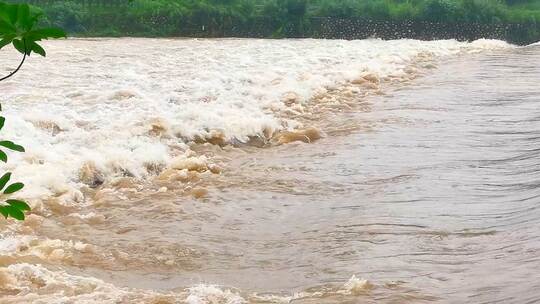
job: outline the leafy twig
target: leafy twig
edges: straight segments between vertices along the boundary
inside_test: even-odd
[[[20,69],[24,63],[27,56],[26,53],[26,42],[24,38],[23,40],[25,52],[24,51],[22,60],[16,69],[8,75],[1,78],[0,77],[0,81],[3,81],[15,75]]]

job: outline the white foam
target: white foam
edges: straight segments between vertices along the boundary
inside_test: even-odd
[[[85,243],[55,239],[39,239],[38,237],[27,235],[10,236],[0,235],[0,258],[11,258],[19,261],[24,258],[28,258],[33,259],[37,258],[44,262],[57,262],[59,263],[68,259],[72,258],[73,254],[80,253],[90,253],[96,257],[97,253],[93,253],[93,246]]]
[[[8,121],[2,135],[23,145],[28,149],[24,155],[12,154],[10,162],[3,168],[14,171],[14,177],[27,183],[24,197],[37,199],[68,191],[75,195],[80,186],[79,169],[91,162],[105,179],[125,174],[145,179],[148,165],[169,165],[174,158],[171,148],[196,137],[207,138],[219,133],[226,140],[245,141],[251,136],[261,136],[265,133],[296,125],[294,121],[280,118],[275,114],[286,107],[280,98],[293,91],[304,103],[317,92],[369,73],[382,77],[390,75],[404,75],[408,66],[420,56],[439,57],[510,46],[500,41],[484,40],[468,43],[461,43],[453,40],[426,42],[410,40],[387,41],[375,40],[349,41],[323,40],[248,40],[244,39],[200,40],[133,39],[47,41],[48,57],[44,59],[32,56],[19,75],[4,83],[1,101]],[[16,66],[19,55],[11,51],[0,55],[0,66]],[[152,133],[155,122],[159,122],[159,134]]]
[[[248,302],[234,292],[211,285],[198,285],[181,292],[174,293],[122,288],[96,278],[72,275],[62,271],[53,271],[41,265],[35,265],[24,263],[20,263],[0,268],[0,289],[8,292],[0,302],[5,303],[29,303],[40,304],[44,303],[51,304],[70,303],[91,304],[136,303],[176,303],[199,304],[243,304]]]
[[[248,302],[239,295],[235,293],[228,289],[224,290],[212,285],[202,285],[202,284],[188,289],[189,293],[185,301],[188,304],[217,304],[221,303],[232,304],[244,304]]]
[[[364,279],[357,278],[354,274],[344,285],[344,290],[342,290],[346,293],[355,294],[362,293],[368,291],[374,287],[368,280]]]
[[[91,303],[118,303],[126,299],[129,294],[128,290],[122,289],[94,278],[75,276],[67,274],[63,272],[53,272],[40,265],[34,265],[23,263],[11,265],[5,268],[0,268],[0,284],[3,290],[9,290],[16,294],[3,296],[3,300],[7,303],[49,303],[49,304],[70,302],[90,304]]]

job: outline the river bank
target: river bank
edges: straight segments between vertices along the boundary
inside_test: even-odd
[[[226,3],[199,1],[156,1],[136,0],[130,4],[127,0],[107,1],[92,1],[30,0],[32,4],[43,9],[46,16],[45,25],[57,26],[78,37],[180,37],[203,38],[303,38],[346,39],[364,39],[368,38],[433,40],[446,39],[456,39],[462,41],[471,41],[483,38],[504,40],[513,44],[526,45],[540,40],[540,27],[537,21],[540,17],[540,5],[536,1],[527,3],[477,0],[471,1],[451,0],[447,1],[433,0],[404,1],[382,0],[334,2],[329,0],[313,1],[292,0],[288,1],[265,1],[231,0]]]
[[[184,20],[173,21],[162,17],[155,17],[156,20],[145,20],[144,23],[163,22],[173,29],[158,33],[138,31],[130,25],[113,27],[112,31],[110,27],[100,29],[99,24],[105,20],[113,24],[117,16],[106,14],[92,18],[87,27],[92,30],[73,33],[78,37],[107,37],[126,36],[142,37],[151,36],[198,38],[269,38],[277,39],[288,38],[304,38],[350,40],[372,39],[377,38],[388,40],[403,39],[413,39],[426,41],[448,39],[455,39],[459,41],[472,41],[480,39],[494,39],[501,40],[518,45],[528,45],[540,40],[540,26],[535,23],[514,23],[510,24],[498,23],[489,24],[477,23],[446,23],[410,20],[402,21],[384,21],[364,19],[350,19],[323,17],[312,18],[305,21],[300,28],[297,23],[280,24],[272,19],[262,17],[245,20],[223,20],[217,23],[194,23]]]

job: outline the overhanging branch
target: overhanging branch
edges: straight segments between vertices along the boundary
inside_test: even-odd
[[[17,73],[20,69],[24,63],[27,55],[26,44],[25,39],[23,39],[24,48],[24,52],[22,60],[16,69],[8,75],[4,77],[0,78],[0,81],[3,81],[11,77]]]

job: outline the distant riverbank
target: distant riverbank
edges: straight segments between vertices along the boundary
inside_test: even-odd
[[[170,37],[207,38],[305,38],[354,40],[359,39],[378,38],[387,40],[400,39],[434,40],[453,39],[460,41],[472,41],[484,38],[502,40],[519,45],[527,45],[540,41],[540,24],[530,23],[454,23],[411,20],[395,21],[325,17],[316,17],[305,20],[301,26],[296,23],[279,24],[269,18],[259,17],[242,21],[226,20],[213,24],[202,24],[191,23],[181,20],[167,20],[164,24],[170,24],[166,28],[176,23],[175,30],[156,32],[150,29],[134,30],[133,26],[124,26],[120,24],[111,28],[102,28],[97,24],[104,19],[112,21],[109,25],[114,24],[115,16],[111,15],[95,17],[96,23],[90,22],[90,26],[85,30],[77,31],[72,34],[79,37]],[[141,27],[147,23],[160,23],[157,21],[145,21],[141,19]],[[163,16],[154,18],[166,20]]]
[[[96,1],[84,0],[65,1],[61,0],[27,0],[32,4],[41,8],[47,17],[46,25],[63,27],[74,36],[87,37],[121,36],[142,37],[190,37],[209,38],[232,37],[255,38],[314,38],[337,39],[363,39],[373,37],[387,39],[405,38],[427,40],[449,39],[472,40],[483,38],[499,39],[518,44],[529,44],[540,40],[540,25],[535,21],[540,19],[540,0],[521,1],[517,0],[496,1],[478,0],[427,0],[405,1],[387,0],[351,1],[315,0],[252,0],[204,1],[136,0],[132,2],[125,0]]]

